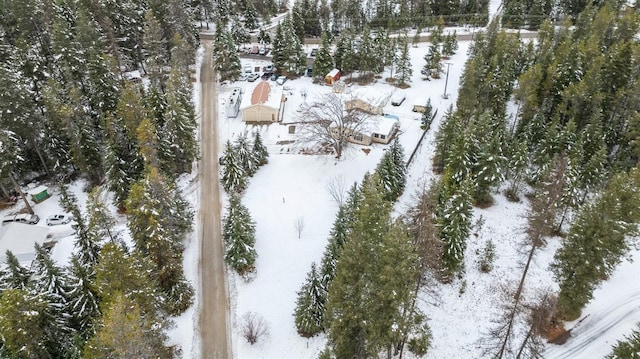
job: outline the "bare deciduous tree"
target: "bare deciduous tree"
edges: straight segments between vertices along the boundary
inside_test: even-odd
[[[565,173],[567,166],[566,156],[562,155],[554,159],[553,166],[543,181],[541,188],[538,190],[531,202],[531,210],[528,217],[528,225],[527,232],[531,247],[520,281],[515,293],[511,313],[508,317],[507,325],[502,346],[495,358],[502,359],[507,351],[508,343],[512,335],[512,331],[516,321],[516,314],[520,311],[523,289],[530,265],[537,249],[545,244],[544,237],[553,234],[553,225],[558,209],[558,204],[562,194],[562,189],[565,183]]]
[[[422,274],[430,274],[436,278],[441,279],[443,268],[441,258],[443,249],[441,241],[438,236],[438,231],[434,221],[434,214],[435,202],[433,193],[431,188],[424,186],[415,194],[414,205],[408,211],[406,215],[410,228],[415,239],[416,250],[421,258],[421,270]]]
[[[241,332],[243,336],[249,343],[253,345],[261,338],[268,336],[269,332],[268,326],[264,319],[258,314],[253,312],[248,312],[243,315],[241,325]]]
[[[328,181],[325,185],[327,191],[334,200],[338,206],[342,206],[344,203],[346,195],[348,188],[346,184],[345,178],[341,175],[333,177],[332,181]]]
[[[366,132],[368,120],[372,117],[370,114],[357,108],[346,109],[345,104],[342,98],[335,94],[331,93],[321,96],[319,100],[307,106],[303,107],[298,119],[301,124],[300,141],[307,144],[319,145],[323,147],[327,147],[332,149],[339,160],[342,157],[343,151],[347,145],[350,137]]]
[[[524,358],[543,358],[542,353],[545,347],[543,339],[546,336],[553,325],[553,316],[556,310],[557,297],[549,294],[547,291],[538,296],[532,304],[524,305],[529,311],[529,315],[526,321],[529,327],[515,358],[517,359]]]
[[[305,224],[304,219],[303,217],[297,217],[296,221],[294,223],[294,227],[298,236],[298,238],[301,238],[301,235],[304,229]]]

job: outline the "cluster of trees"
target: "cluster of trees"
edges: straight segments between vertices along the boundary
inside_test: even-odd
[[[296,33],[301,37],[318,37],[323,32],[339,33],[346,30],[360,32],[367,26],[392,30],[405,30],[412,27],[422,29],[433,25],[439,17],[443,17],[448,24],[467,24],[477,26],[485,26],[488,20],[489,0],[483,0],[475,2],[455,1],[443,2],[414,0],[398,4],[388,0],[367,1],[345,0],[337,1],[315,0],[296,0],[290,10]],[[254,30],[259,27],[259,23],[268,23],[274,15],[284,12],[288,9],[289,3],[281,0],[245,0],[232,4],[228,1],[199,0],[190,2],[189,10],[198,21],[229,23],[230,19],[240,19],[244,27],[249,30]]]
[[[295,312],[295,324],[300,335],[310,337],[325,331],[329,339],[328,347],[322,357],[362,357],[375,356],[386,350],[403,351],[406,343],[410,350],[421,355],[425,354],[429,345],[430,335],[425,316],[414,306],[420,279],[420,253],[408,225],[401,220],[391,217],[392,204],[403,191],[406,181],[406,167],[402,148],[396,140],[384,155],[373,175],[366,175],[362,183],[351,187],[344,202],[339,204],[339,208],[329,240],[319,269],[314,262],[299,293]]]
[[[182,263],[183,239],[191,229],[193,213],[175,185],[176,177],[191,171],[193,161],[197,159],[196,122],[189,71],[199,42],[190,11],[181,1],[154,1],[90,2],[58,0],[54,1],[6,1],[0,10],[0,82],[4,88],[0,97],[0,181],[25,182],[32,172],[56,183],[66,183],[70,177],[82,176],[91,192],[86,215],[81,212],[74,197],[61,184],[62,206],[75,220],[76,251],[67,268],[58,267],[41,247],[33,268],[22,268],[14,256],[7,254],[8,271],[2,274],[0,334],[2,357],[73,357],[100,358],[108,356],[171,358],[176,350],[165,346],[168,316],[182,314],[193,302],[193,289],[184,277]],[[99,191],[109,189],[115,205],[125,214],[134,245],[130,249],[113,230],[115,224]],[[127,80],[132,69],[146,74],[145,84]]]
[[[447,59],[455,53],[458,47],[457,40],[457,36],[455,31],[446,35],[443,34],[444,25],[444,21],[441,17],[437,23],[435,28],[431,33],[431,44],[427,52],[424,57],[426,63],[421,71],[421,72],[427,79],[430,77],[435,79],[440,78],[440,75],[443,69],[441,62],[443,59]]]
[[[262,140],[260,133],[256,131],[253,138],[253,143],[250,144],[245,133],[238,136],[233,143],[229,140],[226,142],[224,152],[220,159],[220,164],[222,165],[221,174],[221,183],[225,191],[230,192],[240,193],[245,190],[248,183],[248,179],[256,173],[260,166],[265,165],[268,161],[268,151]]]
[[[86,217],[79,209],[75,197],[63,186],[61,190],[63,207],[74,215],[73,227],[76,232],[75,251],[67,266],[61,267],[52,260],[47,249],[36,245],[36,258],[30,268],[23,267],[11,252],[6,253],[6,269],[0,275],[0,332],[3,340],[1,352],[3,357],[17,358],[26,357],[51,358],[105,358],[115,354],[119,357],[146,357],[173,358],[177,353],[175,348],[166,346],[165,330],[170,324],[168,316],[181,314],[192,302],[193,292],[182,276],[181,262],[171,262],[174,256],[181,260],[182,249],[175,236],[190,228],[191,217],[173,217],[166,215],[154,218],[162,222],[155,231],[170,238],[144,237],[146,248],[140,241],[142,236],[130,225],[130,231],[139,235],[134,239],[136,246],[131,250],[124,244],[119,233],[113,230],[115,221],[104,202],[102,189],[96,186],[88,196]],[[142,214],[132,214],[138,221]],[[165,254],[157,250],[164,246]]]
[[[0,82],[5,86],[0,103],[3,144],[0,150],[1,161],[0,176],[4,182],[11,174],[20,181],[29,172],[43,173],[51,178],[60,177],[78,169],[94,186],[106,179],[116,194],[117,205],[122,208],[131,184],[143,176],[142,142],[153,141],[158,153],[155,165],[171,176],[189,171],[198,150],[194,135],[195,121],[188,67],[193,61],[198,39],[190,18],[184,11],[180,2],[153,2],[147,5],[129,2],[110,5],[98,3],[63,1],[49,3],[10,1],[3,6],[0,23],[3,30],[0,73]],[[126,81],[125,71],[140,69],[149,76],[150,85],[144,88]]]
[[[223,165],[221,179],[223,188],[230,194],[229,202],[223,222],[222,234],[226,249],[224,258],[226,263],[242,276],[246,277],[250,274],[255,272],[255,263],[257,256],[255,249],[255,224],[248,210],[241,202],[241,194],[247,186],[249,177],[253,176],[258,169],[268,161],[268,151],[262,140],[260,132],[255,131],[252,145],[249,144],[246,134],[240,134],[233,143],[227,141],[223,155],[219,162]]]
[[[635,190],[638,185],[638,120],[635,113],[640,108],[636,91],[639,78],[634,54],[640,49],[633,38],[638,29],[638,16],[635,11],[622,9],[619,4],[604,3],[600,8],[588,6],[576,19],[574,28],[564,27],[557,31],[548,20],[540,24],[538,43],[523,43],[517,37],[498,30],[497,22],[492,22],[485,33],[479,35],[470,48],[470,56],[465,66],[456,108],[448,110],[436,136],[434,171],[442,174],[433,191],[431,200],[441,251],[444,279],[463,271],[465,242],[471,229],[470,212],[472,205],[491,206],[493,193],[504,184],[508,198],[518,201],[526,183],[531,201],[527,245],[530,250],[520,283],[502,321],[493,333],[496,338],[493,355],[501,357],[510,350],[535,354],[540,347],[536,337],[544,334],[552,322],[577,319],[598,284],[609,276],[632,245],[630,238],[636,234],[640,216],[637,210],[640,200]],[[537,249],[545,245],[545,238],[565,234],[551,267],[560,287],[560,293],[544,295],[537,304],[526,303],[521,295],[530,263]],[[519,326],[530,334],[513,350],[513,331]],[[519,108],[514,117],[506,111],[508,102],[514,100]],[[524,308],[535,308],[535,313],[523,316]]]

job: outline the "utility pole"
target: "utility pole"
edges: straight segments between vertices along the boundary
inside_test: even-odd
[[[448,62],[446,63],[447,67],[446,78],[445,83],[445,87],[443,97],[444,99],[448,99],[447,89],[449,73],[449,68],[452,63]]]

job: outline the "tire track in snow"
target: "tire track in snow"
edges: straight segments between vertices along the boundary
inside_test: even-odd
[[[605,355],[610,352],[610,347],[614,345],[617,340],[622,339],[621,337],[609,342],[607,340],[607,334],[621,323],[630,322],[635,326],[636,322],[640,321],[640,292],[636,291],[623,296],[611,299],[608,306],[602,308],[602,310],[591,313],[584,321],[576,324],[571,330],[571,336],[567,342],[563,345],[556,345],[550,344],[546,352],[545,358],[549,359],[580,358],[595,358],[593,350],[607,348]]]

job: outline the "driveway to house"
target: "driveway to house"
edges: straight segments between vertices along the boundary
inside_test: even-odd
[[[201,115],[200,131],[201,141],[200,180],[201,185],[200,208],[199,213],[201,226],[200,239],[200,286],[199,329],[201,340],[201,359],[228,359],[232,358],[229,341],[228,319],[229,313],[229,303],[225,269],[223,259],[223,244],[221,232],[221,210],[220,205],[217,132],[217,106],[216,77],[212,64],[212,51],[213,43],[209,40],[203,40],[204,54],[202,65],[200,71],[200,93]]]

